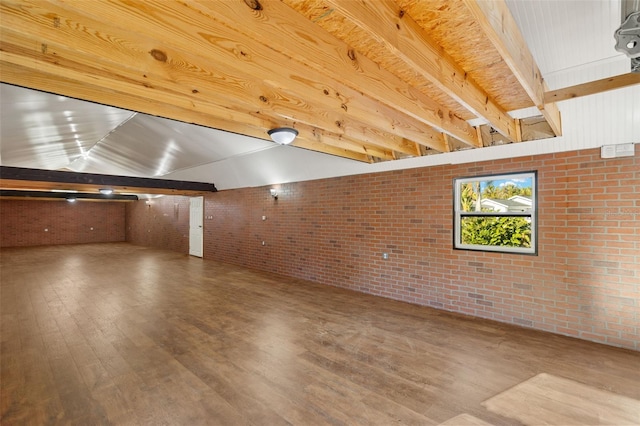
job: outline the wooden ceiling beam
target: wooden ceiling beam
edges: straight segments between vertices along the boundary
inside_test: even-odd
[[[356,152],[343,148],[326,144],[310,138],[303,138],[297,137],[293,145],[293,146],[327,154],[354,160],[367,163],[372,163],[371,158],[365,154]]]
[[[297,125],[296,129],[308,139],[312,139],[316,142],[318,142],[340,149],[345,149],[357,153],[377,157],[384,160],[394,160],[393,151],[387,148],[369,144],[364,144],[360,141],[352,139],[346,136],[334,134],[306,125]]]
[[[515,120],[486,93],[441,47],[437,45],[411,17],[400,9],[397,4],[387,0],[380,0],[368,2],[325,0],[332,8],[368,34],[373,39],[385,46],[390,55],[398,58],[441,90],[450,96],[476,116],[486,119],[497,130],[510,140],[515,141],[516,133]],[[482,147],[482,141],[476,141],[476,147]]]
[[[59,93],[60,86],[65,88],[65,96],[86,100],[109,105],[117,105],[135,111],[139,111],[152,115],[170,118],[185,122],[242,134],[264,140],[269,140],[264,128],[275,128],[279,124],[264,117],[256,117],[249,114],[241,115],[236,112],[221,109],[219,115],[206,114],[200,109],[194,110],[173,105],[168,105],[155,102],[150,102],[148,97],[138,96],[130,92],[106,91],[101,87],[42,71],[42,66],[38,72],[30,68],[26,68],[4,61],[8,53],[0,48],[0,65],[2,72],[2,80],[10,84],[23,85],[27,81],[29,87],[52,93]],[[312,133],[303,131],[295,141],[294,146],[363,162],[370,162],[370,158],[366,155],[317,143]]]
[[[244,122],[235,121],[236,115],[229,111],[225,118],[173,105],[165,105],[155,102],[149,102],[148,98],[135,95],[130,92],[106,91],[101,87],[68,78],[42,70],[37,71],[15,64],[11,59],[7,60],[6,52],[0,52],[0,68],[3,82],[47,92],[107,105],[115,105],[120,104],[121,108],[145,113],[156,116],[171,118],[188,123],[197,124],[217,129],[223,129],[236,133],[241,133],[261,139],[269,138],[262,128],[269,127],[271,122],[265,118],[253,117],[247,114],[243,116]],[[60,87],[64,87],[64,93],[60,93]]]
[[[386,141],[384,145],[376,143],[372,138],[370,143],[381,147],[383,146],[391,149],[394,151],[413,156],[420,156],[420,149],[416,147],[421,145],[413,141],[396,135],[377,131],[376,129],[366,129],[362,139],[369,140],[368,138],[372,136],[376,138],[382,138]]]
[[[640,73],[629,73],[621,75],[615,76],[568,87],[551,91],[544,92],[545,103],[549,103],[558,102],[579,97],[581,97],[630,86],[640,84]]]
[[[17,85],[265,139],[267,129],[284,125],[300,130],[294,146],[365,162],[423,155],[425,151],[446,152],[451,145],[459,149],[483,146],[477,131],[453,111],[467,118],[465,110],[434,89],[434,95],[452,110],[428,97],[433,85],[479,117],[483,117],[510,140],[518,140],[519,129],[512,119],[428,35],[428,31],[388,0],[381,0],[368,4],[330,0],[275,0],[212,2],[203,0],[152,2],[136,0],[115,0],[107,2],[80,2],[57,0],[3,0],[0,4],[2,38],[0,42],[0,80]],[[492,28],[487,33],[510,66],[526,90],[559,135],[559,110],[538,95],[546,90],[542,79],[527,80],[528,58],[520,59],[512,48],[521,44],[502,39],[509,36],[513,23],[499,15],[508,31]],[[343,15],[369,34],[363,37],[377,47],[382,42],[398,66],[379,64],[353,49],[339,32],[329,32],[330,19],[322,15],[311,21],[304,9],[311,7],[318,14],[327,3],[334,6],[328,13],[342,20]],[[481,27],[492,27],[493,16],[482,11]],[[520,99],[525,92],[517,86]]]
[[[475,19],[520,83],[534,104],[541,112],[557,136],[562,134],[560,113],[555,103],[545,103],[544,94],[548,88],[538,67],[519,29],[504,0],[463,0]]]
[[[3,34],[3,55],[7,61],[11,61],[10,54],[20,51],[19,55],[12,56],[22,64],[44,62],[36,67],[40,71],[47,68],[50,73],[62,74],[85,83],[98,83],[103,87],[113,84],[109,79],[117,80],[117,86],[128,93],[134,93],[145,99],[153,99],[164,104],[178,103],[187,108],[196,109],[211,115],[225,117],[238,122],[247,122],[247,111],[259,118],[253,121],[255,126],[265,122],[264,117],[275,123],[287,120],[287,124],[300,122],[332,130],[341,130],[334,124],[338,121],[343,128],[348,127],[347,133],[369,127],[352,120],[346,120],[341,116],[331,116],[331,111],[317,110],[312,108],[294,110],[295,105],[303,104],[304,100],[292,99],[284,94],[275,92],[267,88],[261,88],[260,92],[245,95],[235,86],[221,84],[214,87],[201,88],[204,92],[215,92],[221,97],[221,102],[213,104],[203,97],[198,97],[193,102],[184,91],[184,83],[157,78],[150,72],[146,74],[147,80],[140,83],[138,75],[125,67],[119,68],[113,61],[107,74],[97,68],[84,65],[90,62],[90,58],[82,59],[75,55],[76,62],[67,60],[72,54],[63,46],[50,43],[47,47],[50,57],[28,49],[30,40],[15,34],[6,29]],[[258,98],[262,99],[261,109],[256,111],[251,102]],[[225,99],[234,96],[234,102],[224,106]],[[245,111],[233,110],[243,104]],[[246,84],[237,83],[241,86],[253,86],[245,79]],[[10,44],[20,44],[22,48]],[[122,59],[117,57],[112,60]],[[289,104],[294,104],[293,109]]]
[[[5,179],[0,177],[0,189],[26,191],[71,191],[73,190],[87,192],[96,192],[98,187],[94,184],[82,184],[62,183],[46,181],[32,181]],[[112,185],[111,187],[116,193],[139,194],[166,195],[197,196],[202,196],[205,192],[201,191],[197,191],[170,189],[139,187],[119,186]]]
[[[192,195],[218,191],[213,183],[195,182],[159,179],[83,173],[0,166],[0,189],[10,189],[49,190],[54,189],[65,190],[74,189],[97,193],[103,188],[108,188],[117,192],[182,195]]]
[[[250,125],[261,126],[267,122],[266,118],[249,119],[249,114],[197,99],[193,100],[185,98],[183,94],[170,91],[154,90],[140,82],[120,75],[118,85],[111,89],[105,89],[105,78],[99,66],[95,67],[72,61],[58,54],[52,46],[48,55],[39,54],[21,44],[11,44],[9,32],[3,30],[3,37],[0,43],[0,62],[3,82],[104,104],[170,118],[174,118],[163,112],[165,106],[189,110],[194,113],[219,118],[216,122],[223,124],[229,121],[236,121]],[[68,82],[71,86],[49,83],[49,79]],[[112,94],[125,94],[123,98]],[[196,122],[191,119],[186,122]],[[132,105],[128,102],[133,99]],[[211,123],[198,123],[206,125]]]
[[[129,90],[104,92],[103,86],[96,88],[91,83],[96,80],[95,74],[82,74],[74,78],[60,78],[55,67],[47,73],[42,73],[51,64],[32,62],[39,71],[36,74],[33,70],[16,65],[12,61],[24,63],[24,56],[14,56],[9,52],[13,49],[3,42],[0,54],[0,65],[2,65],[2,80],[8,83],[20,85],[28,79],[28,86],[40,90],[60,94],[60,86],[65,88],[64,95],[126,108],[147,113],[234,132],[263,139],[269,139],[263,128],[273,128],[283,123],[259,114],[246,114],[215,105],[207,105],[203,103],[178,102],[179,96],[175,95],[172,103],[180,106],[156,102],[149,102],[148,89],[138,85],[126,86]],[[362,144],[353,144],[357,151],[346,150],[344,145],[339,149],[329,146],[325,148],[315,140],[314,132],[302,130],[294,145],[299,147],[360,161],[369,162],[369,156],[362,153]],[[298,127],[294,122],[287,122],[288,125]]]
[[[95,201],[106,201],[110,202],[119,201],[138,201],[138,195],[128,195],[115,193],[107,195],[92,193],[69,193],[44,191],[6,190],[2,189],[0,191],[0,199],[26,199],[49,200],[65,200],[71,198],[78,200]]]
[[[258,10],[251,9],[243,2],[212,2],[193,1],[188,4],[205,14],[208,20],[213,19],[226,27],[237,21],[234,30],[243,34],[247,44],[268,41],[268,48],[295,60],[319,73],[329,77],[330,86],[336,89],[326,93],[327,87],[321,87],[325,95],[335,95],[345,100],[342,105],[351,109],[350,98],[359,93],[374,101],[367,106],[368,114],[376,119],[384,119],[393,111],[399,111],[427,126],[412,125],[418,133],[401,133],[406,130],[401,127],[381,129],[387,132],[396,134],[442,152],[445,148],[441,143],[440,131],[447,132],[473,146],[477,143],[473,129],[468,123],[386,70],[382,69],[367,57],[358,55],[346,44],[312,23],[296,11],[278,1],[262,1]],[[314,103],[322,93],[312,94]],[[274,71],[279,70],[274,62]],[[269,74],[268,79],[277,78]]]
[[[387,132],[395,132],[404,137],[418,140],[434,148],[443,148],[437,145],[439,134],[431,128],[409,117],[400,116],[388,107],[378,106],[382,116],[372,116],[369,100],[357,94],[346,100],[340,98],[335,89],[336,96],[326,96],[327,87],[305,76],[294,76],[292,81],[277,85],[277,89],[265,86],[255,79],[234,68],[239,66],[228,58],[217,67],[209,60],[192,54],[163,47],[160,62],[153,54],[154,41],[106,26],[103,23],[48,4],[46,10],[35,7],[27,9],[4,9],[3,24],[22,29],[19,35],[8,29],[3,30],[3,42],[20,44],[23,48],[20,54],[30,57],[20,64],[24,66],[39,60],[55,65],[50,72],[63,74],[71,78],[103,86],[107,89],[134,93],[169,105],[173,103],[214,115],[223,107],[222,116],[227,117],[234,109],[243,108],[242,114],[251,111],[274,121],[301,122],[354,138],[363,133],[366,128],[379,128]],[[287,75],[291,63],[275,65],[270,62],[271,67],[279,67],[272,75]],[[50,8],[57,15],[65,17],[55,30],[50,24]],[[254,65],[254,74],[271,75],[264,65]],[[310,103],[303,98],[295,99],[300,93],[313,94],[314,102]],[[44,40],[40,52],[34,49],[33,37]],[[136,63],[143,70],[129,68],[128,63]],[[112,40],[128,40],[121,43],[114,48]],[[215,58],[222,56],[228,51],[219,51]],[[324,110],[314,110],[316,104],[323,106]],[[217,101],[215,105],[207,100],[214,97]],[[244,61],[240,66],[251,68]],[[116,102],[119,107],[131,108]]]

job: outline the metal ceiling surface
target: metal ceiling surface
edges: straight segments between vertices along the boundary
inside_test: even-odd
[[[121,125],[92,148],[86,156],[78,159],[69,165],[70,169],[77,172],[102,173],[142,177],[161,177],[169,173],[188,168],[218,161],[231,157],[252,152],[274,145],[270,142],[176,121],[142,114],[137,114]]]
[[[121,123],[132,116],[133,112],[35,91],[3,84],[0,87],[0,136],[2,165],[9,166],[48,169],[54,170],[67,167],[74,161],[91,150],[96,143]]]

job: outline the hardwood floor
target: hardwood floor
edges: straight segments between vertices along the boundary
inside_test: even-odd
[[[492,411],[514,419],[518,419],[527,424],[537,424],[541,418],[553,418],[555,424],[578,424],[582,425],[589,424],[634,425],[640,424],[640,400],[626,397],[577,382],[547,374],[542,373],[484,402],[483,405]]]
[[[155,425],[242,424],[274,425],[283,424],[463,424],[520,424],[518,420],[487,411],[483,402],[543,372],[635,400],[640,399],[640,353],[457,315],[173,253],[119,243],[106,244],[3,249],[0,254],[1,302],[1,418],[1,425],[44,424],[151,424]]]

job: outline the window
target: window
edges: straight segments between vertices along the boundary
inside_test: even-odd
[[[537,191],[536,182],[537,172],[530,172],[454,179],[454,248],[461,249],[530,254],[537,254],[536,195]]]

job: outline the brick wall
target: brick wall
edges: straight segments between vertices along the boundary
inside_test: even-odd
[[[640,145],[636,145],[636,157],[602,160],[597,149],[458,165],[450,165],[279,185],[279,200],[272,199],[267,187],[217,192],[205,197],[205,216],[213,216],[213,220],[205,220],[204,257],[405,301],[633,349],[640,351]],[[452,250],[452,179],[456,177],[525,171],[538,170],[539,210],[539,254],[535,256]],[[389,260],[382,260],[382,252],[390,253]]]
[[[189,198],[178,196],[164,196],[147,201],[143,200],[126,204],[126,241],[136,245],[160,248],[187,254],[189,253]]]
[[[108,242],[119,242],[125,240],[125,204],[114,202],[109,203],[80,201],[69,203],[65,201],[25,200],[0,200],[0,247],[27,246]]]

